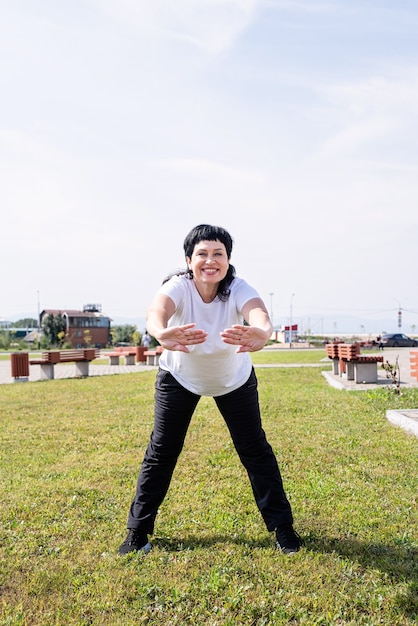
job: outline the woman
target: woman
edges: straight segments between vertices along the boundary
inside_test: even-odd
[[[184,241],[184,249],[188,270],[166,280],[157,293],[147,314],[147,330],[164,347],[156,380],[154,426],[138,479],[136,493],[128,515],[128,535],[119,549],[120,555],[135,551],[147,552],[152,548],[147,538],[153,531],[158,508],[164,499],[194,411],[201,396],[212,396],[225,421],[240,459],[248,474],[256,502],[268,530],[275,531],[278,548],[288,555],[300,550],[301,539],[293,529],[292,511],[284,490],[277,461],[262,428],[256,378],[249,353],[263,348],[273,331],[266,307],[256,291],[243,280],[235,276],[235,269],[230,263],[233,241],[228,232],[222,228],[204,224],[193,228]]]

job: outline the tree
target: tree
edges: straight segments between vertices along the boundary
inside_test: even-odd
[[[3,331],[0,331],[0,349],[8,350],[10,346],[11,341],[11,337],[10,332],[1,330]]]
[[[132,341],[135,346],[140,346],[141,344],[142,337],[141,333],[137,330],[135,330],[132,337]]]
[[[124,343],[133,344],[134,342],[134,334],[137,330],[135,325],[121,325],[119,326],[114,326],[111,332],[114,344],[120,343]]]
[[[25,318],[17,321],[12,324],[13,329],[14,328],[37,328],[38,326],[38,322],[36,319],[32,318]]]
[[[42,328],[44,336],[50,346],[54,346],[61,347],[64,342],[67,327],[66,322],[61,313],[56,314],[58,315],[49,314],[45,317],[42,324]]]
[[[83,336],[84,342],[87,347],[91,346],[91,342],[92,338],[90,330],[89,331],[88,329],[83,331]]]

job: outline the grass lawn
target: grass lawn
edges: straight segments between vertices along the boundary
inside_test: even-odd
[[[1,625],[55,626],[164,624],[247,625],[414,625],[418,618],[418,515],[417,511],[418,439],[389,423],[384,415],[389,408],[418,408],[418,389],[407,390],[399,397],[385,389],[346,393],[327,386],[318,367],[257,369],[265,429],[279,459],[285,486],[294,511],[296,528],[304,539],[305,547],[293,558],[279,554],[256,509],[248,481],[232,447],[228,433],[211,399],[202,399],[193,420],[167,498],[160,509],[151,554],[119,557],[116,550],[125,536],[126,518],[143,453],[152,425],[154,372],[1,386],[1,539],[0,543]]]
[[[331,367],[331,360],[326,357],[326,353],[324,349],[275,349],[269,348],[257,352],[251,353],[251,356],[254,364],[316,364],[325,361],[325,363]]]
[[[300,349],[296,348],[291,350],[283,349],[275,349],[270,348],[257,352],[251,354],[254,363],[261,364],[275,364],[273,363],[288,364],[292,363],[309,364],[319,363],[325,359],[329,364],[332,362],[326,359],[326,353],[324,349]],[[109,360],[107,356],[100,359],[96,359],[93,364],[107,364]],[[0,360],[10,360],[10,354],[0,352]],[[33,358],[40,353],[31,352],[29,357]],[[125,363],[122,357],[121,363]]]

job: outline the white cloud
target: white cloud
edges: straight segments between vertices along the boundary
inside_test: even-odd
[[[259,0],[151,0],[93,0],[113,16],[123,20],[129,20],[139,31],[144,32],[151,30],[154,34],[163,38],[168,37],[186,43],[206,54],[215,55],[223,52],[230,47],[252,22],[258,9],[263,3]]]
[[[261,184],[266,181],[266,177],[265,173],[241,169],[218,162],[202,159],[173,158],[169,159],[155,161],[152,165],[160,169],[177,172],[185,176],[196,176],[205,178],[209,180],[214,178],[218,181],[220,179],[237,183],[247,182]]]
[[[320,141],[312,158],[322,165],[327,159],[330,164],[334,161],[334,167],[342,164],[346,167],[349,158],[353,168],[362,169],[366,166],[388,168],[399,171],[405,167],[405,172],[411,171],[411,159],[415,153],[418,140],[418,66],[409,67],[382,69],[382,75],[369,77],[360,81],[339,81],[315,88],[319,98],[316,108],[316,119],[323,124],[325,131],[321,133]]]
[[[267,7],[278,10],[283,10],[295,12],[312,13],[329,13],[330,11],[334,11],[342,6],[334,1],[320,1],[318,2],[314,0],[265,0],[263,4]]]
[[[360,299],[378,309],[382,291],[372,289],[361,268],[383,271],[385,284],[396,284],[400,300],[410,291],[409,272],[400,273],[398,260],[415,247],[403,243],[416,234],[418,182],[418,70],[413,19],[407,20],[405,4],[389,13],[375,0],[346,2],[326,0],[81,0],[75,4],[44,0],[40,3],[9,3],[0,22],[3,96],[0,102],[0,204],[12,232],[1,241],[0,262],[4,268],[20,245],[19,257],[2,279],[1,312],[20,310],[27,286],[36,305],[36,289],[48,306],[78,306],[89,300],[101,302],[109,314],[143,312],[160,278],[183,262],[181,240],[195,223],[205,221],[225,225],[237,241],[234,256],[238,271],[265,295],[274,290],[277,302],[296,290],[298,300],[329,307],[329,299]],[[356,257],[333,252],[340,237],[356,244]],[[18,289],[22,276],[32,278]],[[396,258],[394,263],[377,260]]]
[[[54,216],[58,216],[65,207],[65,193],[63,193],[63,183],[66,171],[71,171],[73,166],[62,154],[20,130],[0,130],[0,162],[3,177],[1,195],[3,209],[8,215],[9,226],[25,223],[26,218],[32,218],[31,223],[32,232],[37,233],[43,222]]]
[[[381,75],[373,75],[361,81],[354,81],[338,82],[318,89],[322,96],[335,105],[358,116],[382,114],[396,110],[398,115],[411,114],[418,115],[418,66],[414,65],[408,67],[402,66],[381,67]]]
[[[337,132],[329,139],[324,142],[316,156],[319,161],[330,160],[340,157],[356,154],[360,151],[363,153],[362,162],[367,159],[365,150],[377,140],[384,138],[388,135],[399,129],[400,124],[397,120],[386,117],[374,117],[361,122],[349,123]]]

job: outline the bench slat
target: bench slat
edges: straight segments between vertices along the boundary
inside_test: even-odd
[[[80,361],[89,362],[100,356],[100,350],[96,348],[88,348],[84,349],[79,349],[58,351],[58,350],[42,352],[41,358],[28,361],[33,365],[42,365],[72,362]]]

